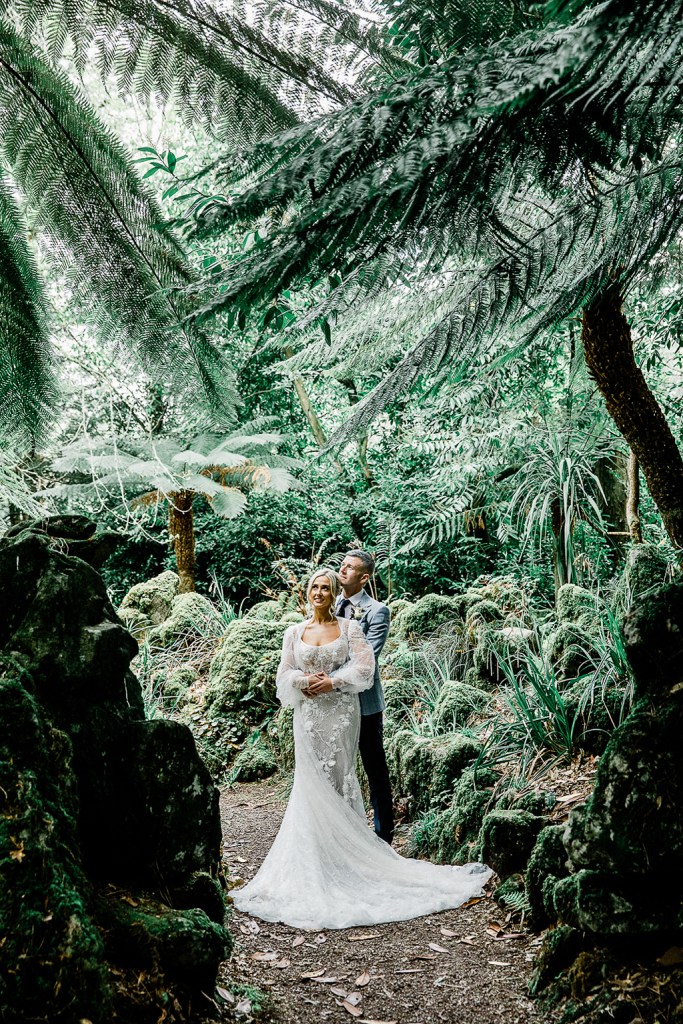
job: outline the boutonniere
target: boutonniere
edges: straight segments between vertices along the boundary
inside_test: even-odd
[[[353,617],[355,621],[360,621],[364,615],[363,610],[359,606],[355,606],[353,610]]]

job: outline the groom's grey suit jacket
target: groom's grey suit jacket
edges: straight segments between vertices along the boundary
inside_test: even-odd
[[[362,616],[359,621],[361,627],[375,654],[375,666],[374,685],[369,689],[359,693],[361,714],[368,715],[383,711],[385,707],[384,695],[380,679],[379,662],[379,657],[387,637],[390,623],[390,615],[389,608],[384,604],[373,599],[364,589],[357,605],[361,610]]]

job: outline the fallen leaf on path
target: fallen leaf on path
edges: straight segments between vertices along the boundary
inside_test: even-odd
[[[496,935],[503,931],[503,926],[499,922],[495,921],[489,921],[487,925],[487,932]]]
[[[312,979],[322,984],[333,984],[337,983],[340,979],[336,976],[326,976],[322,977],[318,976]]]
[[[350,1003],[346,1000],[342,1001],[336,1000],[337,1004],[341,1006],[350,1014],[355,1017],[362,1017],[362,1010],[358,1007]]]
[[[301,935],[300,935],[296,937],[295,938],[292,943],[292,947],[297,947],[305,942],[305,936]]]
[[[284,958],[272,964],[273,968],[282,969],[288,968],[291,964],[291,960]]]
[[[457,937],[457,932],[447,928],[441,926],[440,933],[446,937]]]
[[[354,984],[358,987],[364,987],[368,985],[370,981],[370,976],[367,971],[363,971],[363,973],[357,978],[355,980]]]
[[[434,953],[424,953],[422,954],[416,954],[409,958],[412,960],[419,960],[432,961],[438,959],[438,955]]]
[[[369,932],[369,933],[350,935],[347,937],[349,941],[353,942],[358,941],[363,941],[373,939],[380,937],[380,933],[376,932]]]
[[[250,958],[255,961],[267,962],[277,960],[279,954],[271,951],[267,952],[258,951],[250,954]]]
[[[241,1014],[250,1015],[252,1008],[251,1003],[248,999],[244,999],[239,1002],[235,1008],[236,1012]]]
[[[512,965],[510,962],[499,961],[495,960],[488,960],[487,963],[494,966],[508,967]]]
[[[233,1004],[235,1003],[235,996],[231,992],[224,988],[217,986],[216,991],[219,996],[226,1001]]]
[[[462,909],[465,909],[474,905],[480,902],[485,897],[475,897],[462,904]]]
[[[393,972],[396,974],[405,974],[420,973],[424,970],[421,968],[415,968],[411,969],[397,969]]]
[[[428,947],[438,953],[450,953],[450,950],[434,942],[430,942]]]
[[[320,933],[315,936],[314,940],[313,940],[315,944],[322,944],[326,942],[327,938],[325,933]]]
[[[559,797],[556,799],[556,803],[561,804],[568,803],[578,798],[585,797],[585,793],[578,791],[565,796]]]
[[[325,969],[321,968],[316,970],[305,972],[300,975],[301,980],[316,979],[325,974]]]
[[[525,933],[521,932],[509,932],[497,937],[497,941],[505,941],[509,940],[522,939],[526,937]]]
[[[469,937],[463,937],[457,941],[462,944],[472,945],[476,945],[476,943],[473,936],[467,936]]]
[[[359,1024],[398,1024],[398,1020],[386,1021],[382,1021],[371,1019],[367,1019],[363,1018],[359,1020]]]
[[[355,991],[353,991],[346,996],[346,1001],[353,1005],[357,1006],[361,1003],[362,999],[362,993]]]
[[[333,987],[329,990],[334,994],[344,999],[348,997],[348,993],[345,989],[338,987]]]

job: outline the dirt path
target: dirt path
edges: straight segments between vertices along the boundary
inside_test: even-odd
[[[513,1024],[530,1021],[542,1024],[543,1017],[525,994],[534,946],[532,936],[506,937],[515,930],[492,899],[483,899],[465,907],[406,922],[316,934],[258,921],[234,910],[231,928],[235,939],[234,953],[222,970],[223,981],[255,986],[272,994],[273,1019],[284,1024],[318,1024],[322,1022],[378,1021],[399,1024],[431,1024],[437,1020],[454,1024]],[[249,879],[257,871],[277,831],[285,808],[278,788],[269,783],[238,785],[222,794],[221,809],[225,842],[225,867],[228,875]],[[493,935],[498,926],[503,926],[497,938]]]

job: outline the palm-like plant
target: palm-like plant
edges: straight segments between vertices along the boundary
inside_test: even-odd
[[[168,438],[105,440],[82,438],[70,444],[53,466],[56,471],[66,475],[73,481],[56,485],[42,492],[46,496],[76,498],[90,500],[97,496],[104,502],[132,500],[133,505],[167,503],[170,544],[173,548],[182,592],[195,591],[195,541],[193,509],[196,496],[203,495],[217,515],[232,519],[244,512],[249,489],[286,490],[300,486],[289,470],[300,465],[294,460],[276,452],[284,437],[272,432],[248,433],[246,427],[225,436],[205,432],[185,443]]]
[[[102,124],[86,94],[65,75],[64,65],[79,73],[88,67],[125,94],[176,102],[188,122],[202,122],[215,136],[236,145],[294,125],[301,110],[314,109],[321,99],[337,105],[351,96],[350,88],[329,72],[313,43],[318,43],[327,60],[343,53],[357,60],[379,52],[370,23],[320,0],[303,16],[298,4],[247,5],[222,13],[209,0],[90,0],[75,5],[69,0],[0,0],[0,415],[3,426],[24,435],[37,433],[53,412],[56,391],[46,301],[26,239],[30,232],[27,210],[46,257],[67,274],[73,317],[94,323],[101,338],[129,347],[168,381],[199,376],[215,405],[231,407],[230,376],[206,333],[186,320],[188,305],[178,288],[193,286],[195,276],[175,235],[164,223],[163,212],[115,136]]]
[[[263,246],[205,285],[197,307],[200,318],[227,307],[234,311],[277,301],[282,291],[308,280],[327,291],[319,308],[329,319],[408,276],[413,288],[445,264],[449,273],[440,313],[352,416],[338,441],[365,427],[382,406],[444,364],[467,363],[510,330],[526,341],[583,312],[586,357],[614,420],[636,454],[674,543],[683,545],[683,460],[633,358],[631,336],[621,312],[622,295],[649,275],[653,260],[683,224],[683,210],[678,199],[683,183],[680,155],[683,0],[606,0],[552,0],[525,13],[514,3],[508,25],[499,24],[492,42],[483,31],[463,41],[462,4],[438,3],[420,14],[414,2],[399,3],[400,44],[415,63],[413,72],[316,121],[253,148],[240,162],[225,163],[222,184],[233,192],[202,208],[196,229],[209,233],[246,218],[269,214],[275,227]]]

